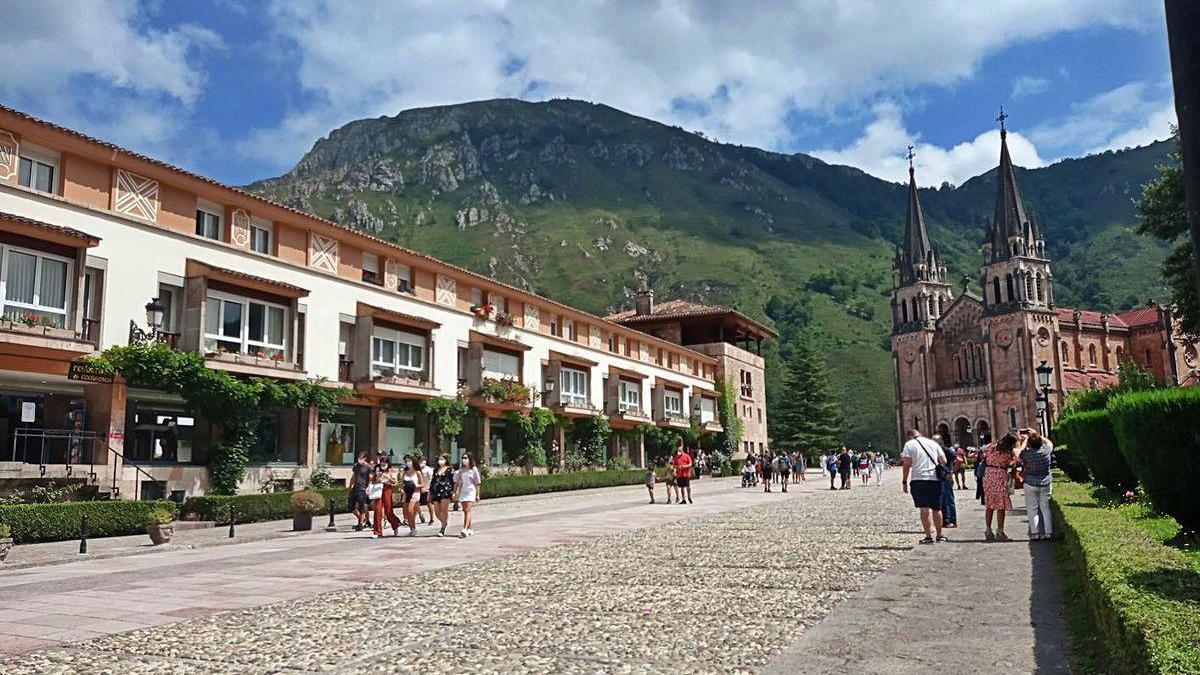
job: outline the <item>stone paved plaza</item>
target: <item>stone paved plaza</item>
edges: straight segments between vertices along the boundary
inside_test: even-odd
[[[819,482],[785,495],[742,490],[729,480],[700,482],[695,507],[638,504],[639,491],[628,488],[497,504],[495,517],[522,504],[529,515],[489,525],[483,510],[472,540],[359,540],[331,542],[346,567],[395,571],[384,581],[323,593],[328,585],[311,585],[307,569],[317,580],[329,573],[323,547],[314,568],[306,557],[293,560],[292,588],[304,598],[235,610],[11,657],[4,672],[425,672],[748,672],[758,669],[841,602],[904,557],[914,542],[912,515],[895,483],[884,488],[860,487],[848,493],[817,489]],[[404,551],[496,546],[498,539],[523,552],[424,571],[403,564]],[[169,577],[142,585],[159,587],[164,602],[170,602],[174,587]],[[608,527],[597,527],[598,514]]]

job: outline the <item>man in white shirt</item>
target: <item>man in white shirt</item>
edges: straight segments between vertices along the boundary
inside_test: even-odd
[[[936,530],[936,541],[940,542],[949,541],[942,534],[941,494],[944,482],[938,479],[937,466],[947,464],[946,457],[939,444],[922,436],[918,430],[913,429],[908,432],[906,442],[901,453],[902,465],[902,482],[904,492],[912,494],[914,505],[918,508],[925,537],[920,544],[931,544],[935,543],[934,530]]]

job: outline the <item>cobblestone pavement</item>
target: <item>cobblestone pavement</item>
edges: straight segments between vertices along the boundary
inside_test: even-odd
[[[905,556],[915,541],[912,512],[893,480],[891,485],[835,492],[809,487],[788,496],[755,494],[730,482],[711,484],[705,502],[748,503],[752,506],[526,551],[509,556],[409,574],[406,578],[160,626],[12,657],[2,664],[5,674],[76,672],[150,673],[335,672],[505,673],[510,672],[750,672],[759,668],[845,599]],[[646,507],[664,513],[701,514],[686,507]],[[536,538],[537,522],[509,534]]]

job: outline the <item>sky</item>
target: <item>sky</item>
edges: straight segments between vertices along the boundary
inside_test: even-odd
[[[998,155],[997,113],[1002,105],[1008,116],[1010,150],[1017,165],[1036,167],[1067,157],[1141,145],[1167,137],[1174,114],[1162,3],[1154,0],[812,0],[736,2],[665,0],[391,0],[264,0],[243,3],[232,0],[1,0],[0,44],[12,57],[0,71],[0,102],[234,185],[287,172],[323,135],[355,119],[394,115],[405,109],[501,97],[535,101],[565,97],[601,103],[727,142],[809,154],[893,181],[907,180],[906,146],[914,144],[920,185],[958,184],[995,166]]]

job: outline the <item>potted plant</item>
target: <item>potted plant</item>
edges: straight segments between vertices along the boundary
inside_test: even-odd
[[[13,544],[10,525],[6,523],[0,523],[0,563],[2,563],[6,558]]]
[[[323,511],[326,505],[325,497],[321,493],[311,490],[302,490],[293,493],[290,499],[294,514],[293,519],[293,531],[308,531],[312,529],[313,516]]]
[[[152,510],[149,515],[147,526],[147,531],[154,545],[161,545],[169,543],[173,535],[174,527],[174,513],[171,509],[164,507],[159,507]]]

